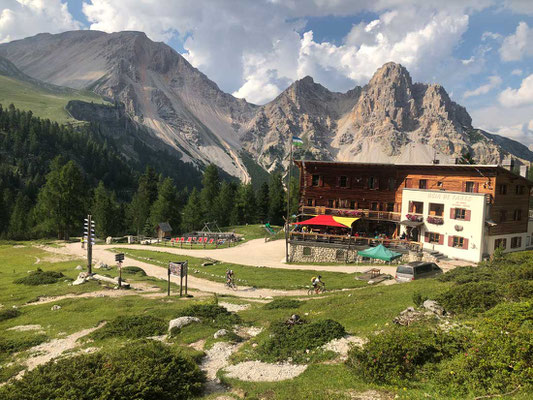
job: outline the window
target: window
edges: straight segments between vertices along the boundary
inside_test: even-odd
[[[312,175],[312,186],[319,186],[320,184],[320,176],[318,175]]]
[[[502,195],[506,195],[507,193],[507,185],[505,184],[500,184],[499,187],[499,194]]]
[[[419,182],[419,189],[426,189],[427,187],[427,180],[425,179],[420,179]]]
[[[453,239],[453,247],[456,248],[463,248],[464,246],[464,239],[465,238],[461,237],[454,236]]]
[[[334,208],[334,200],[330,199],[328,201],[328,207],[330,208]]]
[[[500,210],[500,222],[505,222],[507,219],[507,211],[505,210]]]
[[[394,207],[395,203],[387,203],[387,208],[385,209],[389,212],[394,212]]]
[[[378,185],[377,179],[373,177],[369,177],[368,180],[368,188],[371,189],[377,189]]]
[[[517,195],[521,195],[524,194],[525,190],[524,191],[525,187],[522,185],[516,185],[516,193]]]
[[[356,207],[356,202],[352,200],[351,202],[350,200],[350,209],[355,209]]]
[[[464,209],[459,208],[455,208],[455,219],[461,220],[465,220],[466,218],[466,210]]]
[[[372,202],[371,205],[371,210],[374,211],[378,211],[379,205],[378,207],[378,202]]]
[[[344,188],[347,187],[347,180],[348,182],[347,176],[341,176],[340,175],[339,186]]]
[[[396,187],[396,179],[391,177],[389,177],[388,180],[388,190],[390,191],[394,191]]]
[[[434,203],[430,203],[429,206],[429,215],[432,216],[437,216],[442,217],[444,212],[444,204]]]
[[[312,254],[312,249],[309,247],[304,247],[303,250],[303,255],[306,256],[311,256]]]
[[[502,238],[498,239],[496,239],[494,244],[494,248],[497,249],[497,248],[506,249],[507,245],[506,246],[507,240],[508,239]]]
[[[522,210],[520,209],[516,209],[515,211],[514,209],[513,220],[515,221],[519,221],[521,220]]]
[[[344,260],[344,251],[342,250],[336,250],[336,260],[341,261],[339,260]]]
[[[465,191],[468,192],[472,193],[475,192],[475,183],[470,181],[467,181],[465,185]]]
[[[440,235],[441,234],[437,233],[430,232],[429,235],[429,243],[434,243],[439,244],[440,242]]]
[[[314,200],[312,199],[307,199],[307,206],[313,206]]]
[[[438,181],[437,183],[437,187],[439,188],[443,188],[443,182],[442,181]]]
[[[511,238],[511,243],[510,247],[513,248],[517,248],[521,247],[521,239],[523,239],[519,236],[517,237],[515,237]]]
[[[419,214],[423,214],[423,202],[419,202],[414,201],[410,202],[409,212],[412,213]]]

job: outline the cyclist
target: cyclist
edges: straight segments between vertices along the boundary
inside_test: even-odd
[[[233,285],[234,275],[234,271],[230,269],[226,271],[226,284],[231,287]]]
[[[320,279],[322,278],[321,275],[318,275],[318,277],[313,277],[312,282],[312,284],[316,294],[318,294],[321,287],[321,286],[324,287],[325,285],[325,283]]]

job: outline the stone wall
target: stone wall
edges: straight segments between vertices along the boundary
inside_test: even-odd
[[[366,261],[358,255],[357,249],[352,248],[348,249],[347,245],[340,245],[336,244],[311,242],[305,243],[291,242],[289,249],[289,262],[316,263],[362,263]],[[411,261],[417,261],[421,260],[421,254],[410,252],[409,254],[405,254],[401,257],[392,263],[403,263]],[[380,260],[372,260],[371,264],[384,264],[387,262]]]

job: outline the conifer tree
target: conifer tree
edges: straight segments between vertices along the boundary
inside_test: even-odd
[[[150,217],[152,227],[154,227],[161,222],[168,222],[173,229],[173,232],[178,232],[181,220],[180,215],[181,208],[178,202],[178,195],[177,190],[171,178],[166,178],[160,186],[157,199],[152,206]]]
[[[221,227],[230,225],[232,213],[235,205],[235,200],[236,186],[235,184],[224,181],[221,186],[220,192],[215,202],[218,213],[216,220],[219,226]]]
[[[218,169],[214,164],[210,164],[205,170],[203,175],[202,182],[203,187],[200,193],[201,201],[203,212],[203,218],[204,222],[210,222],[216,220],[218,213],[216,201],[219,194],[221,185]]]
[[[264,182],[259,189],[256,197],[257,201],[256,200],[257,206],[257,219],[262,223],[266,223],[268,219],[269,211],[269,186],[267,182]]]
[[[8,238],[16,240],[20,240],[25,239],[29,236],[29,214],[31,206],[29,198],[19,192],[16,198],[14,207],[10,217],[8,231]]]
[[[255,194],[253,188],[251,184],[241,184],[238,189],[235,198],[235,206],[233,210],[232,219],[232,225],[238,225],[251,224],[255,222],[256,218],[256,213]]]
[[[290,201],[289,199],[290,205],[290,216],[299,214],[298,213],[299,203],[300,194],[299,196],[299,182],[297,178],[293,176],[292,176],[289,185],[290,183]]]
[[[119,229],[118,226],[119,221],[118,217],[119,207],[112,195],[109,194],[101,180],[95,190],[91,211],[95,225],[95,233],[97,237],[104,238],[118,234]]]
[[[190,232],[201,228],[200,226],[202,222],[202,214],[200,198],[199,192],[194,187],[183,210],[182,223],[182,230],[186,232]]]
[[[285,191],[283,186],[281,173],[277,172],[271,175],[269,187],[269,212],[268,217],[271,224],[278,225],[283,225],[284,221],[283,217],[285,212]]]
[[[61,160],[58,156],[52,163],[50,172],[46,177],[46,183],[39,193],[37,206],[40,229],[45,232],[56,232],[58,239],[68,240],[71,233],[77,229],[81,230],[83,218],[87,211],[85,203],[86,192],[84,180],[80,169],[72,160],[63,165]]]

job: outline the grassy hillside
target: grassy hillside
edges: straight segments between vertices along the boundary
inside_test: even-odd
[[[102,98],[90,92],[70,90],[56,93],[47,90],[31,83],[4,76],[0,76],[0,103],[7,106],[12,103],[19,109],[27,111],[31,110],[35,116],[56,121],[63,124],[68,123],[77,123],[80,122],[71,117],[65,108],[66,104],[71,100],[80,100],[88,102],[105,103]]]

